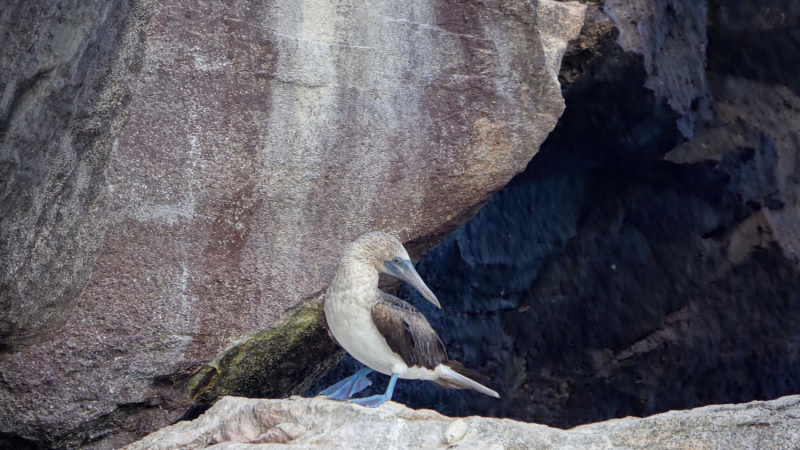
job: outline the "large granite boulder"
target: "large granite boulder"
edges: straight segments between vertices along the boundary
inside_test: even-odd
[[[448,448],[470,450],[538,449],[543,450],[569,449],[573,450],[694,449],[722,450],[757,449],[792,449],[800,446],[800,395],[767,402],[714,406],[687,411],[676,411],[643,419],[629,418],[587,425],[566,431],[541,425],[485,417],[450,418],[429,410],[413,410],[392,401],[374,409],[318,398],[310,399],[258,400],[226,396],[198,419],[168,427],[126,447],[125,450],[192,450],[196,449],[233,450],[264,450],[277,448],[318,450],[343,448],[365,450],[394,448],[414,450]]]
[[[34,65],[4,92],[2,122],[58,151],[50,154],[3,135],[3,209],[4,234],[15,248],[2,254],[3,300],[14,289],[0,332],[29,344],[0,359],[0,441],[18,446],[113,448],[180,418],[191,402],[175,389],[194,372],[229,346],[275,322],[286,309],[324,288],[343,246],[363,232],[376,229],[391,232],[409,244],[416,256],[471,216],[480,205],[528,163],[565,108],[557,78],[562,53],[583,24],[583,5],[550,1],[499,0],[475,3],[446,0],[367,2],[165,0],[157,3],[83,2],[64,13],[67,2],[23,2],[2,12],[3,36],[18,35],[14,52],[2,62],[31,57],[23,50],[37,41],[63,57],[54,70]],[[146,39],[146,52],[127,124],[120,131],[121,113],[135,82],[116,78],[116,59],[104,56],[130,34],[132,52]],[[95,92],[92,76],[125,86],[92,104],[108,108],[85,109],[69,95]],[[20,166],[38,169],[9,186],[5,173]],[[71,77],[68,90],[52,88],[48,77],[60,72]],[[70,128],[81,135],[88,150],[70,150]],[[307,381],[293,379],[279,394],[286,395]],[[18,31],[43,20],[40,34]],[[79,297],[98,248],[100,252],[85,290]],[[48,90],[67,96],[49,104]],[[61,198],[73,202],[59,209]]]
[[[566,55],[561,75],[567,106],[564,116],[527,168],[493,198],[474,218],[425,255],[417,268],[444,306],[440,312],[403,287],[399,294],[424,311],[454,357],[494,378],[488,383],[504,397],[500,401],[412,382],[398,385],[395,399],[411,406],[434,408],[447,415],[491,415],[566,427],[631,415],[640,416],[710,404],[765,400],[800,392],[800,224],[798,146],[800,139],[800,91],[795,74],[800,70],[800,7],[792,1],[609,1],[588,8],[586,27]],[[352,372],[356,366],[346,359],[318,388]],[[375,391],[385,387],[378,379]]]
[[[0,7],[0,150],[0,352],[8,352],[49,339],[69,318],[77,298],[85,286],[101,244],[107,216],[106,169],[114,140],[122,129],[144,56],[144,34],[154,7],[153,0],[75,1],[4,1]]]

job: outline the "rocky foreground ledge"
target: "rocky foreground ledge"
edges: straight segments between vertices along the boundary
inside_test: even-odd
[[[674,411],[642,419],[628,418],[582,426],[569,430],[564,430],[510,420],[479,417],[450,418],[429,410],[413,410],[392,401],[374,409],[317,398],[293,398],[278,400],[224,397],[198,419],[164,428],[125,448],[125,450],[210,449],[220,450],[297,449],[433,449],[456,448],[460,450],[553,449],[673,449],[757,449],[794,450],[800,448],[800,396],[788,396],[773,401],[711,406],[685,411]]]

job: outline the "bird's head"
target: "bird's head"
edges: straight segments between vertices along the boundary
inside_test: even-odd
[[[387,233],[379,232],[372,232],[361,236],[351,245],[351,251],[355,251],[380,273],[387,273],[404,281],[412,286],[426,299],[439,308],[441,307],[436,297],[423,281],[415,269],[406,250],[400,241]]]

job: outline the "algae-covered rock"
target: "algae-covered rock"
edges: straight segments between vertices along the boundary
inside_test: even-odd
[[[299,306],[289,310],[277,321],[265,330],[256,333],[231,346],[211,361],[195,371],[183,386],[183,390],[202,407],[213,403],[218,399],[227,395],[254,397],[281,398],[304,392],[338,362],[344,351],[329,338],[322,308],[323,294],[305,299]],[[320,361],[320,355],[325,355]]]

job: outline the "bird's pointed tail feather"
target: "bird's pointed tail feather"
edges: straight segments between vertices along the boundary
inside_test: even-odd
[[[498,393],[484,386],[469,378],[460,374],[447,365],[441,364],[436,367],[436,371],[439,375],[439,378],[432,381],[441,386],[449,388],[467,389],[471,389],[493,397],[500,398]]]

